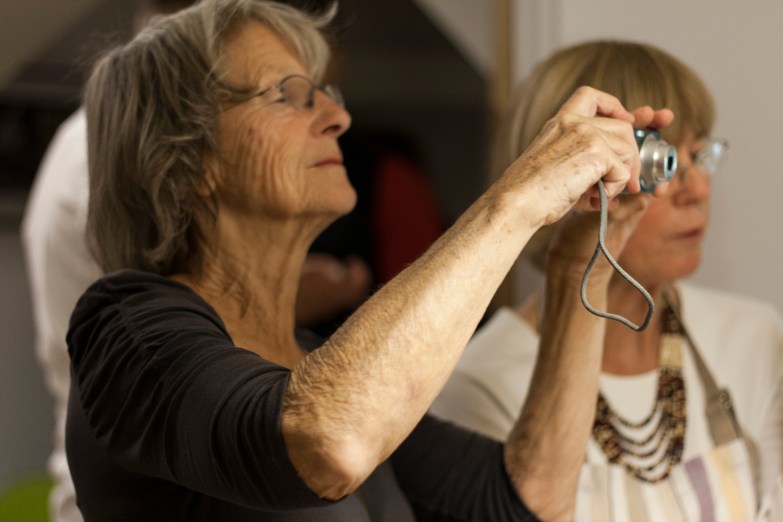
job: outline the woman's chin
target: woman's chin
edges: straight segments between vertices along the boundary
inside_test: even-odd
[[[327,226],[336,220],[350,213],[355,207],[357,200],[355,192],[351,191],[351,193],[323,199],[316,205],[310,208],[310,210],[305,212],[311,216],[323,218],[327,221]]]
[[[346,189],[340,191],[339,194],[335,194],[334,201],[334,210],[337,216],[340,217],[349,213],[355,208],[357,201],[357,193],[350,184]]]
[[[698,269],[700,265],[701,257],[700,255],[693,255],[686,259],[684,259],[672,266],[671,265],[668,280],[675,283],[678,280],[687,278],[693,275]]]

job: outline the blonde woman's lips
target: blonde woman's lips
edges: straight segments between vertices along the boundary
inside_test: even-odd
[[[704,228],[696,228],[685,231],[676,235],[677,239],[688,240],[697,240],[702,238],[704,234]]]

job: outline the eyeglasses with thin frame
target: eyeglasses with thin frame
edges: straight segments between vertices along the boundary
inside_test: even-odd
[[[706,173],[711,177],[717,173],[729,147],[729,142],[724,139],[710,136],[705,139],[705,144],[695,155],[691,165],[692,166],[701,170]],[[681,178],[683,178],[687,168],[683,165],[680,170]]]
[[[292,74],[284,78],[276,85],[259,92],[255,96],[260,98],[269,100],[269,104],[276,103],[286,103],[295,109],[301,112],[307,112],[314,107],[316,91],[320,91],[327,95],[331,100],[341,107],[345,106],[343,97],[339,89],[333,85],[317,85],[308,78],[304,76],[296,74]],[[280,98],[275,98],[276,94]]]
[[[695,165],[709,173],[711,176],[716,174],[729,148],[729,142],[725,139],[714,137],[707,137],[705,146],[697,153],[695,160]]]

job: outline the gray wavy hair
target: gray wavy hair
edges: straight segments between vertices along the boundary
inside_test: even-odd
[[[218,207],[214,197],[203,195],[206,177],[204,159],[216,151],[220,105],[245,100],[255,94],[256,86],[227,84],[222,71],[223,45],[247,23],[255,20],[274,30],[302,60],[316,82],[321,80],[329,59],[329,48],[323,30],[336,13],[336,4],[318,14],[306,13],[289,6],[266,0],[204,0],[197,5],[151,23],[128,44],[109,51],[96,63],[86,86],[84,101],[87,115],[90,194],[86,236],[91,252],[105,272],[131,268],[167,275],[181,271],[200,269],[205,233],[214,222]]]

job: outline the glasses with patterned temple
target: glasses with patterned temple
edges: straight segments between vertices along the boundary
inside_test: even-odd
[[[341,107],[344,107],[344,100],[340,91],[335,85],[317,85],[305,76],[293,74],[285,77],[276,85],[260,92],[256,96],[261,98],[268,99],[270,103],[286,103],[295,109],[301,112],[306,112],[310,110],[314,107],[316,91],[320,91],[327,95],[329,98]],[[275,98],[276,94],[280,98]]]

